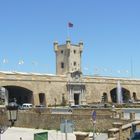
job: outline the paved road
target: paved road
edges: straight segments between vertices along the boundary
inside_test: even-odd
[[[13,128],[8,128],[1,136],[1,140],[20,140],[20,137],[22,137],[22,140],[34,140],[34,134],[37,133],[42,132],[46,132],[46,130],[36,129],[31,129],[23,128],[11,127]],[[63,134],[54,130],[49,130],[48,137],[49,140],[65,140],[65,134]],[[73,134],[68,134],[68,139],[66,140],[76,140],[75,135]]]
[[[34,134],[36,133],[45,132],[48,130],[34,129],[23,128],[11,127],[13,128],[9,128],[4,132],[5,133],[1,135],[1,140],[20,140],[20,137],[22,137],[22,140],[34,140]],[[65,140],[65,134],[54,130],[49,130],[48,133],[48,140]],[[107,140],[107,135],[105,134],[101,134],[103,135],[98,135],[96,138],[96,140]],[[76,138],[74,134],[70,133],[69,133],[67,137],[67,140],[76,140]],[[92,135],[92,133],[89,134]]]

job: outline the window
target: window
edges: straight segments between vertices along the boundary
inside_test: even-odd
[[[76,50],[73,51],[75,55],[76,51]]]
[[[73,65],[76,66],[76,62],[74,62]]]
[[[39,93],[39,101],[40,105],[46,105],[46,102],[45,93]]]
[[[63,54],[63,50],[61,50],[61,54]]]
[[[133,97],[132,95],[133,99],[133,100],[137,100],[137,97],[135,92],[133,92]]]
[[[61,62],[61,68],[64,68],[64,64],[65,63]]]

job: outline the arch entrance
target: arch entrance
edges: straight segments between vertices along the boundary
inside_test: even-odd
[[[122,87],[121,90],[122,102],[124,103],[128,103],[130,99],[130,91]],[[115,88],[111,90],[110,93],[111,99],[113,103],[117,103],[117,88]]]
[[[25,103],[32,103],[33,104],[34,103],[33,98],[33,92],[30,90],[22,87],[16,86],[4,86],[4,87],[8,92],[8,101],[11,102],[15,100],[16,100],[17,104],[23,105],[21,104]]]

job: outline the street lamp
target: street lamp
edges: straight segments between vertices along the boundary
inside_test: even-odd
[[[6,106],[8,115],[8,119],[11,123],[10,127],[14,125],[14,123],[17,119],[18,106],[16,102],[12,102],[10,103]]]
[[[7,122],[6,115],[7,113],[8,115],[8,120],[11,122],[10,127],[14,125],[14,123],[17,119],[18,106],[16,102],[12,102],[10,103],[5,107],[7,108],[1,108],[0,111],[1,120],[0,125],[0,140],[1,140],[1,134],[2,134],[7,130],[9,126]]]

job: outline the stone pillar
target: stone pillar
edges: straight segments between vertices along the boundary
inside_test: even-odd
[[[82,101],[84,97],[83,92],[83,88],[81,88],[81,99]]]
[[[124,112],[122,112],[121,114],[122,120],[124,117]]]
[[[116,129],[112,129],[114,128],[108,130],[108,138],[114,138],[115,136]]]
[[[130,114],[130,120],[135,120],[135,114],[136,113],[132,112]]]
[[[73,92],[72,87],[73,86],[69,85],[69,103],[70,105],[74,105],[74,101],[73,98],[74,100],[73,95],[73,94],[72,90]]]
[[[36,105],[40,104],[39,101],[39,94],[34,92],[33,91],[32,104]]]
[[[83,86],[82,89],[82,97],[81,104],[86,105],[85,92],[85,90]]]
[[[123,119],[124,117],[124,112],[120,112],[122,113],[119,113],[119,119]]]
[[[115,111],[113,109],[112,114],[112,118],[115,118]]]
[[[89,134],[87,133],[81,132],[77,132],[76,134],[75,132],[76,140],[89,140]]]
[[[113,127],[120,129],[119,130],[119,140],[123,140],[122,135],[122,127],[123,123],[119,122],[115,122],[113,123]]]
[[[72,99],[72,94],[71,96],[72,92],[71,94],[71,88],[68,90],[70,90],[69,93],[70,93],[69,98],[70,102]]]
[[[114,110],[112,110],[112,118],[116,118],[117,116],[117,112]]]

